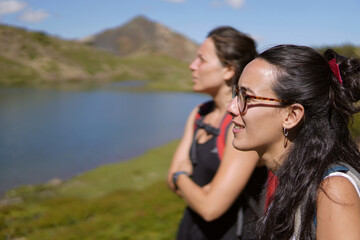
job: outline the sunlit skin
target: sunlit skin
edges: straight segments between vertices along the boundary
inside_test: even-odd
[[[193,91],[199,92],[208,94],[213,97],[219,95],[219,91],[222,92],[226,92],[226,95],[230,96],[229,88],[224,82],[224,78],[229,79],[234,75],[233,70],[223,66],[216,54],[216,49],[214,44],[211,38],[207,38],[199,48],[196,58],[192,62],[189,67],[192,72]]]
[[[240,150],[255,150],[268,168],[275,172],[284,160],[284,155],[291,146],[291,141],[284,145],[285,138],[283,134],[283,128],[292,129],[296,128],[300,123],[304,115],[304,108],[299,104],[294,104],[284,107],[275,107],[273,102],[270,104],[265,101],[257,100],[247,102],[248,106],[246,111],[240,113],[237,103],[237,99],[235,97],[229,104],[227,108],[228,112],[232,114],[234,126],[233,131],[234,137],[233,142],[233,146]],[[322,181],[321,185],[324,191],[320,190],[317,197],[317,218],[316,239],[324,240],[347,239],[355,240],[360,238],[360,200],[355,188],[345,177],[331,177]],[[271,98],[279,98],[272,90],[271,85],[276,79],[275,68],[264,60],[257,58],[247,65],[239,81],[239,87],[245,89],[248,94]]]
[[[185,200],[187,205],[189,206],[207,221],[211,221],[221,216],[231,205],[239,195],[249,179],[259,160],[257,154],[253,151],[245,152],[236,150],[231,144],[226,144],[223,158],[217,171],[211,183],[206,186],[201,187],[194,183],[191,178],[185,175],[179,175],[177,182],[179,188],[176,192],[172,181],[172,176],[175,171],[185,171],[192,174],[192,165],[189,157],[189,153],[193,137],[195,117],[199,109],[196,106],[188,118],[182,138],[173,157],[169,171],[167,181],[170,188]],[[230,67],[222,65],[216,54],[216,49],[211,38],[207,38],[199,48],[196,57],[189,67],[192,72],[193,86],[194,91],[208,94],[212,97],[215,103],[215,109],[204,117],[204,122],[218,128],[226,112],[226,107],[231,99],[231,90],[229,82],[234,74],[234,70]],[[199,143],[204,143],[214,136],[208,135],[203,129],[199,129],[197,133],[197,139]],[[231,126],[227,135],[226,143],[231,143],[233,136]]]
[[[251,100],[247,102],[247,108],[244,114],[240,114],[236,98],[234,98],[227,107],[227,111],[233,116],[233,121],[234,125],[233,132],[234,136],[233,145],[236,149],[243,150],[255,150],[268,168],[275,170],[277,165],[281,163],[281,157],[285,153],[284,142],[283,127],[282,119],[287,113],[288,109],[281,107],[279,103],[270,102],[259,100]],[[239,80],[239,87],[245,90],[249,94],[263,97],[276,98],[275,94],[271,89],[271,85],[274,80],[275,70],[270,64],[260,59],[256,59],[248,64],[245,68]]]

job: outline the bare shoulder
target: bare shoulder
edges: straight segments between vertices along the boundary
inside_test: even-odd
[[[316,235],[317,239],[325,239],[329,240],[336,239],[357,239],[360,234],[360,228],[358,227],[360,224],[360,201],[359,196],[353,184],[346,178],[342,176],[333,176],[327,178],[322,181],[318,194],[317,201],[317,209],[316,213],[317,217],[317,224]]]
[[[316,235],[316,239],[324,239],[328,240],[337,239],[359,239],[360,233],[360,228],[358,227],[360,224],[360,201],[359,196],[354,186],[347,178],[340,176],[333,176],[327,178],[322,181],[318,194],[317,201],[316,215],[317,222]]]
[[[321,184],[321,188],[319,192],[319,200],[321,200],[321,198],[326,198],[334,200],[336,202],[347,204],[356,203],[356,202],[360,203],[360,199],[358,194],[354,186],[347,178],[340,176],[333,176],[327,178],[323,180]]]

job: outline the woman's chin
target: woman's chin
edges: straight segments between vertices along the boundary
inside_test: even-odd
[[[243,144],[235,139],[234,139],[232,144],[235,149],[242,151],[248,151],[248,150],[244,144]]]
[[[235,138],[234,138],[232,142],[233,147],[238,150],[243,151],[253,151],[255,150],[256,152],[257,148],[254,146],[249,144],[249,141],[243,139],[239,140]]]
[[[198,93],[202,93],[202,89],[201,88],[196,86],[195,84],[192,88],[193,91]]]

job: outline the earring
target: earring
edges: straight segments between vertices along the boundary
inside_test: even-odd
[[[284,128],[283,129],[283,133],[285,137],[284,140],[284,148],[286,148],[288,143],[288,137],[287,139],[288,133],[288,129]]]
[[[283,128],[283,133],[286,138],[288,135],[288,129],[287,128]]]

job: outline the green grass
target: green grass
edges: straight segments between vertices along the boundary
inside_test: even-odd
[[[347,57],[351,57],[360,58],[360,48],[359,46],[355,46],[351,44],[343,44],[345,45],[335,46],[324,46],[317,48],[316,48],[320,53],[324,53],[326,50],[330,48],[337,52],[339,54]]]
[[[37,72],[33,70],[33,69],[22,64],[7,58],[0,55],[0,81],[2,85],[19,85],[30,82],[35,82],[41,80],[41,79],[37,73]]]
[[[126,162],[111,164],[100,167],[65,182],[58,186],[43,185],[31,186],[26,186],[7,192],[7,199],[21,198],[23,202],[0,207],[0,239],[7,239],[26,238],[27,240],[38,239],[46,240],[87,239],[101,240],[116,239],[174,239],[183,210],[185,206],[182,200],[173,194],[167,187],[165,182],[166,174],[174,150],[179,141],[175,141],[150,151],[141,156]]]
[[[189,64],[166,56],[157,55],[155,56],[145,56],[126,58],[122,58],[121,63],[126,66],[127,72],[127,76],[118,80],[148,80],[148,88],[159,90],[171,90],[190,91],[192,88],[191,73],[188,67]]]
[[[354,138],[358,144],[359,146],[360,142],[360,113],[356,113],[358,114],[353,115],[353,117],[350,122],[349,127],[349,131],[350,129],[351,134]]]
[[[81,69],[83,69],[87,72],[91,74],[102,73],[106,73],[106,71],[111,71],[109,72],[115,71],[119,64],[119,59],[113,55],[103,52],[97,50],[90,47],[85,46],[77,44],[73,44],[72,46],[67,46],[57,50],[61,53],[64,58],[71,64],[77,66]]]
[[[107,194],[99,198],[89,199],[57,197],[39,202],[34,202],[14,207],[15,206],[1,209],[2,228],[0,235],[0,239],[25,237],[30,240],[45,239],[60,240],[73,239],[173,239],[184,207],[182,202],[167,189],[163,182],[157,182],[140,191],[132,190],[118,190]]]
[[[3,198],[14,203],[0,206],[0,239],[55,240],[70,240],[75,239],[92,240],[126,239],[131,240],[144,239],[149,240],[174,239],[185,204],[180,198],[176,196],[167,188],[165,180],[167,170],[178,141],[173,141],[163,146],[153,149],[138,157],[128,161],[104,165],[63,182],[59,185],[44,184],[40,185],[24,186],[8,191]],[[357,138],[360,120],[357,114],[351,131]]]

